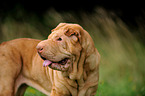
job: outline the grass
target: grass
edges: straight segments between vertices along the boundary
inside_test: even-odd
[[[101,55],[100,72],[100,76],[99,85],[96,96],[145,96],[145,59],[144,61],[145,55],[145,48],[144,44],[140,41],[136,34],[144,33],[145,31],[144,27],[142,27],[143,25],[138,26],[136,29],[132,28],[128,26],[118,17],[112,12],[108,12],[101,8],[99,8],[92,14],[88,14],[84,12],[80,13],[80,17],[78,18],[74,12],[58,12],[53,9],[49,10],[41,17],[41,21],[37,16],[32,14],[30,17],[27,17],[26,12],[22,11],[20,15],[20,13],[15,14],[15,18],[12,16],[7,16],[0,25],[1,34],[0,38],[1,36],[0,42],[23,37],[33,38],[40,39],[46,39],[48,34],[50,34],[51,29],[56,27],[58,23],[63,22],[71,22],[80,24],[85,29],[89,32],[93,39],[95,43],[96,48],[97,48]],[[29,87],[26,91],[24,96],[45,96],[45,95],[33,88]],[[20,10],[16,11],[18,12],[22,10]],[[19,21],[16,19],[19,18]]]
[[[26,90],[25,94],[23,95],[26,96],[46,96],[46,95],[42,93],[31,87],[28,87]]]

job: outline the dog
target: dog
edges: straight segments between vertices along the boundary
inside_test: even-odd
[[[34,39],[26,38],[22,38],[4,42],[0,46],[0,96],[23,96],[25,91],[28,86],[31,86],[36,89],[49,96],[95,96],[98,87],[99,73],[99,67],[100,57],[99,53],[95,47],[94,43],[91,37],[87,31],[83,29],[80,25],[76,24],[64,23],[60,23],[56,28],[52,30],[52,33],[48,37],[48,39],[43,41]]]

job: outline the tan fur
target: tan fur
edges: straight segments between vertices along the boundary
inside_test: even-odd
[[[97,86],[98,88],[99,72],[99,68],[100,56],[97,50],[94,45],[93,41],[89,34],[79,25],[78,24],[74,24],[60,23],[56,28],[52,30],[52,32],[48,37],[48,39],[43,41],[32,39],[25,38],[17,39],[2,43],[0,46],[0,96],[23,96],[23,92],[24,93],[27,86],[31,86],[37,89],[47,95],[54,96],[92,96],[96,94]],[[43,47],[43,51],[41,55],[54,61],[59,61],[66,56],[66,54],[70,56],[70,60],[68,69],[64,71],[51,69],[51,68],[42,66],[44,61],[45,60],[41,59],[37,52],[37,51],[40,47]],[[61,37],[64,41],[56,42],[56,39],[61,36]],[[37,45],[37,49],[36,48]]]

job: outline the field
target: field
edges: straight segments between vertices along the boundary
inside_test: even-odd
[[[79,17],[78,18],[74,12],[58,12],[53,9],[48,10],[42,17],[38,17],[37,15],[33,14],[29,14],[29,16],[27,16],[27,14],[24,10],[20,9],[22,10],[17,9],[15,14],[14,16],[10,15],[9,15],[0,22],[0,42],[11,40],[17,38],[27,37],[28,38],[43,39],[47,39],[47,37],[50,33],[50,30],[56,27],[60,22],[77,23],[81,25],[85,29],[89,32],[93,39],[96,47],[100,53],[101,57],[100,70],[100,76],[99,85],[96,96],[145,96],[145,43],[141,41],[139,36],[145,35],[145,26],[140,24],[137,28],[132,28],[128,26],[118,17],[112,12],[108,12],[101,8],[96,8],[96,11],[94,13],[90,14],[84,13],[86,12],[79,13]],[[45,95],[33,88],[29,87],[26,91],[24,96],[45,96]]]

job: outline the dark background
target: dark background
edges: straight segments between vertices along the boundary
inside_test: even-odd
[[[4,0],[0,1],[0,15],[1,19],[4,18],[6,17],[4,16],[15,14],[15,10],[18,6],[22,8],[26,11],[28,15],[33,13],[34,14],[35,14],[41,18],[41,17],[48,9],[53,8],[57,11],[72,11],[78,13],[78,17],[80,16],[79,13],[80,11],[87,12],[90,14],[94,12],[95,7],[102,7],[109,11],[111,11],[115,12],[115,14],[119,16],[124,22],[130,26],[137,26],[137,22],[135,21],[140,21],[138,22],[143,23],[145,22],[141,19],[145,19],[145,12],[144,10],[145,8],[143,0],[85,0],[81,1],[75,0],[66,0],[68,1],[57,0],[59,1],[53,0],[48,1],[42,0],[35,1],[29,0],[30,1],[26,0]]]

